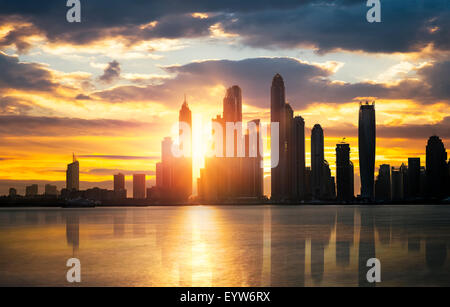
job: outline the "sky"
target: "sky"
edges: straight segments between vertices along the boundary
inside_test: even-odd
[[[446,147],[450,148],[450,2],[446,0],[381,0],[381,23],[370,23],[365,19],[368,8],[364,0],[317,1],[313,0],[271,0],[222,1],[200,0],[128,1],[109,0],[81,1],[81,23],[67,23],[65,1],[0,0],[0,195],[7,194],[9,187],[16,187],[22,195],[27,184],[38,183],[42,192],[44,183],[56,183],[61,190],[65,184],[65,170],[74,152],[80,162],[81,189],[96,186],[112,189],[112,174],[123,171],[127,177],[129,194],[132,173],[146,173],[149,186],[155,182],[155,164],[159,161],[162,138],[170,135],[185,94],[196,125],[205,124],[222,111],[222,101],[226,88],[236,84],[242,88],[244,121],[258,118],[268,123],[270,117],[270,88],[272,77],[278,72],[284,77],[287,99],[296,114],[305,118],[307,166],[309,162],[311,128],[318,122],[324,128],[325,156],[335,174],[335,146],[345,137],[351,148],[351,158],[355,165],[356,189],[359,189],[357,130],[359,100],[376,100],[377,145],[376,168],[385,163],[395,167],[407,162],[407,157],[419,157],[425,166],[425,148],[428,137],[435,134],[442,138]],[[270,167],[265,167],[265,193],[270,194]],[[202,161],[200,153],[194,164],[194,174],[198,174]]]

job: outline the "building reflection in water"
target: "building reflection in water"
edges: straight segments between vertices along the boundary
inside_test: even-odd
[[[176,286],[273,286],[348,285],[371,286],[376,284],[367,282],[367,259],[379,258],[382,266],[382,285],[450,285],[450,265],[447,260],[450,237],[450,208],[434,206],[421,207],[413,206],[260,206],[218,207],[200,206],[196,207],[150,208],[101,208],[90,210],[4,210],[0,217],[0,235],[1,253],[0,266],[13,263],[15,268],[33,265],[44,272],[53,270],[52,264],[61,257],[60,239],[71,248],[71,252],[75,257],[80,248],[80,227],[83,228],[83,258],[88,259],[92,270],[88,280],[107,285],[124,280],[135,285]],[[41,258],[47,259],[47,268],[27,256],[31,251],[42,250]],[[7,242],[16,241],[19,249],[8,248]],[[42,233],[52,238],[51,242],[41,237]],[[109,280],[113,275],[121,278]]]
[[[74,256],[75,256],[79,248],[79,213],[76,211],[69,211],[65,213],[66,227],[66,236],[67,244],[71,246],[72,246],[73,257]]]
[[[377,283],[369,283],[367,280],[367,273],[370,268],[371,267],[367,267],[367,260],[371,258],[375,258],[375,247],[374,224],[374,216],[372,208],[362,208],[360,214],[360,231],[359,238],[358,271],[359,275],[358,284],[361,287],[373,287]]]
[[[355,209],[351,207],[350,208],[342,207],[338,207],[336,211],[336,264],[339,266],[345,267],[349,266],[350,262],[350,248],[353,244],[354,238],[354,215]]]

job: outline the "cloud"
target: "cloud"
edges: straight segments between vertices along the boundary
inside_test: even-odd
[[[120,76],[121,70],[120,65],[117,61],[113,61],[108,63],[107,67],[104,69],[104,73],[99,78],[100,82],[104,83],[105,84],[111,84],[117,80]]]
[[[117,160],[154,160],[160,158],[157,156],[133,156],[113,155],[77,155],[78,158],[93,158],[98,159]]]
[[[77,100],[91,100],[92,98],[90,96],[83,94],[79,94],[74,98]]]
[[[6,115],[0,117],[0,136],[106,136],[110,135],[112,136],[119,135],[134,134],[136,130],[143,129],[153,129],[158,125],[154,123],[146,123],[135,121],[127,121],[107,119],[95,119],[87,120],[87,119],[73,118],[42,117],[21,115]]]
[[[49,70],[48,70],[42,65],[35,63],[28,63],[20,62],[17,56],[10,56],[0,51],[0,91],[11,88],[19,90],[42,91],[48,91],[56,88],[57,84],[52,81],[52,76]]]
[[[327,103],[337,103],[350,102],[361,97],[374,97],[378,99],[409,99],[424,104],[430,104],[438,102],[449,102],[447,81],[445,75],[449,70],[449,65],[445,63],[435,63],[418,70],[414,76],[403,79],[396,83],[359,82],[355,83],[332,81],[331,77],[339,63],[312,64],[293,58],[284,57],[274,58],[261,57],[235,61],[227,60],[209,60],[181,65],[167,66],[162,69],[176,77],[162,81],[158,84],[143,86],[121,86],[94,93],[93,96],[114,103],[137,101],[152,101],[166,104],[179,103],[180,93],[187,93],[198,101],[202,99],[211,92],[211,88],[218,86],[226,87],[236,84],[242,88],[244,102],[248,105],[264,108],[270,107],[270,91],[271,81],[275,73],[279,73],[284,77],[288,100],[295,109],[305,108],[308,104],[320,102]]]
[[[66,23],[65,18],[67,8],[58,0],[48,1],[37,6],[33,0],[12,1],[0,0],[1,11],[0,16],[2,25],[19,21],[25,26],[17,27],[0,40],[0,46],[13,45],[21,51],[29,49],[31,42],[29,38],[35,35],[41,35],[51,42],[85,45],[111,38],[126,42],[127,46],[146,41],[164,38],[170,39],[181,38],[208,37],[211,33],[211,27],[218,24],[225,32],[237,34],[241,39],[241,44],[261,48],[296,48],[300,46],[312,47],[323,53],[339,49],[354,51],[361,50],[368,52],[413,52],[431,44],[438,50],[450,50],[449,32],[450,26],[450,13],[448,0],[408,1],[382,1],[382,23],[371,24],[366,21],[366,1],[356,0],[339,0],[335,1],[311,0],[300,1],[296,0],[273,1],[269,0],[225,1],[194,0],[142,1],[82,1],[82,22],[78,24]],[[208,18],[197,18],[194,13],[207,13]]]
[[[104,176],[112,175],[114,174],[121,173],[127,176],[135,174],[155,175],[155,171],[151,170],[140,171],[138,170],[131,170],[115,169],[111,169],[104,168],[100,169],[92,169],[88,171],[87,171],[83,173],[90,174]]]

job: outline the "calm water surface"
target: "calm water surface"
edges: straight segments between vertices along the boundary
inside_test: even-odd
[[[66,286],[67,259],[75,257],[81,260],[82,285],[91,286],[366,286],[367,259],[375,257],[381,261],[381,286],[450,286],[450,262],[447,255],[450,244],[450,206],[421,206],[268,206],[214,207],[207,206],[183,207],[64,209],[0,209],[0,286],[15,285]]]

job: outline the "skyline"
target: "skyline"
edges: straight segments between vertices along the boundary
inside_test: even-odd
[[[336,176],[331,176],[330,165],[324,157],[324,133],[320,124],[315,124],[311,132],[311,166],[305,166],[305,133],[303,117],[295,115],[289,104],[286,103],[284,80],[278,73],[273,77],[271,91],[271,121],[275,121],[280,127],[279,137],[274,140],[279,143],[271,146],[280,147],[276,150],[277,160],[271,170],[279,180],[272,184],[283,186],[275,195],[267,194],[263,187],[263,179],[258,176],[260,166],[263,170],[267,166],[262,162],[268,150],[265,145],[274,141],[269,138],[264,141],[260,133],[260,119],[253,119],[247,124],[256,124],[255,131],[245,128],[240,134],[246,134],[242,140],[244,158],[236,158],[232,160],[222,160],[226,153],[226,157],[237,157],[241,141],[235,140],[239,133],[234,131],[234,153],[227,148],[228,138],[225,133],[225,125],[238,123],[242,124],[242,92],[239,86],[235,85],[227,89],[223,104],[223,114],[211,119],[212,123],[217,122],[223,131],[218,134],[224,138],[213,141],[223,144],[223,148],[212,157],[204,156],[205,161],[209,161],[201,171],[201,176],[197,178],[192,176],[192,114],[185,96],[179,112],[176,136],[182,138],[186,127],[189,131],[187,144],[181,141],[177,151],[183,150],[183,146],[188,146],[182,156],[176,157],[172,145],[179,141],[165,136],[161,143],[161,162],[156,164],[156,183],[146,187],[146,174],[132,174],[132,199],[170,200],[187,200],[192,191],[192,183],[197,181],[202,186],[200,192],[191,194],[198,200],[209,201],[249,197],[261,200],[263,196],[270,197],[272,201],[328,200],[351,201],[357,195],[363,200],[391,200],[391,191],[390,164],[380,164],[378,174],[374,173],[376,128],[375,102],[360,102],[358,137],[358,145],[363,147],[359,152],[359,158],[365,159],[366,172],[360,175],[366,178],[366,186],[361,188],[360,194],[354,191],[355,176],[353,163],[350,158],[350,144],[345,142],[345,137],[336,146]],[[450,164],[444,144],[438,135],[429,136],[426,148],[426,168],[421,166],[420,157],[408,157],[408,165],[402,163],[399,169],[405,176],[399,187],[392,179],[392,195],[395,189],[401,189],[402,199],[413,197],[446,196]],[[67,165],[66,178],[66,188],[62,190],[63,197],[80,190],[79,185],[79,163],[73,152],[73,162]],[[114,174],[114,190],[115,198],[122,199],[127,197],[125,174],[120,173]],[[249,133],[255,132],[256,149],[255,158],[251,158],[249,140]],[[38,196],[38,185],[26,186],[26,196]],[[53,195],[57,188],[46,183],[45,195]],[[19,194],[14,186],[9,189],[10,197]],[[421,169],[426,170],[426,183],[422,181]],[[261,153],[260,142],[264,142],[265,151]],[[411,191],[410,185],[422,191]],[[340,167],[345,175],[338,175]],[[216,173],[223,176],[215,179]],[[393,175],[395,166],[391,166]],[[51,188],[51,193],[46,192]]]
[[[134,173],[149,173],[148,184],[154,184],[155,169],[160,157],[160,140],[168,134],[169,124],[176,122],[180,103],[185,92],[196,122],[209,122],[217,113],[226,89],[236,83],[242,88],[243,123],[255,118],[268,122],[270,115],[270,80],[277,71],[285,78],[287,103],[305,120],[305,148],[310,148],[310,131],[317,122],[324,130],[324,155],[330,166],[332,176],[336,176],[335,147],[344,136],[351,147],[350,160],[354,162],[355,191],[359,191],[359,165],[357,140],[358,100],[377,100],[377,146],[375,172],[382,163],[398,167],[410,157],[420,157],[424,167],[426,140],[433,134],[440,135],[446,148],[450,148],[450,99],[449,92],[450,58],[447,29],[449,2],[436,0],[419,5],[408,5],[394,1],[383,3],[383,23],[371,25],[365,21],[366,5],[361,1],[335,1],[331,7],[317,1],[285,1],[285,6],[278,7],[272,2],[236,4],[232,7],[200,1],[193,6],[129,2],[125,5],[119,2],[108,3],[108,14],[101,9],[102,1],[84,7],[81,25],[68,24],[60,20],[65,16],[66,7],[54,1],[43,2],[41,9],[31,10],[32,2],[9,3],[2,0],[0,35],[0,141],[0,194],[6,194],[10,186],[18,186],[20,191],[39,177],[38,184],[55,183],[62,187],[69,154],[75,151],[82,166],[80,188],[112,186],[112,174],[121,172],[129,176]],[[266,195],[270,185],[270,168],[264,172]],[[194,163],[194,174],[198,177],[201,166],[198,159]],[[306,165],[311,165],[309,149],[305,151]],[[342,26],[332,27],[338,21]],[[126,188],[131,191],[129,179]]]

